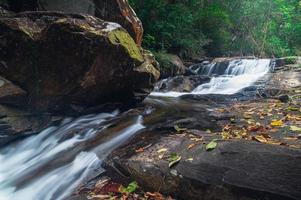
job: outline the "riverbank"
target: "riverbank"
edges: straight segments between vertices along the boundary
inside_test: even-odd
[[[152,109],[144,117],[144,124],[146,128],[141,133],[113,152],[106,162],[106,166],[109,171],[117,171],[119,175],[114,176],[113,180],[126,184],[134,180],[146,191],[157,192],[171,196],[177,199],[275,199],[296,199],[300,197],[299,188],[301,161],[300,153],[301,143],[300,131],[301,121],[301,83],[300,70],[296,68],[287,68],[267,74],[269,78],[262,88],[256,88],[257,94],[248,90],[241,93],[246,94],[247,98],[236,98],[240,95],[196,95],[183,98],[149,97],[144,103]],[[87,195],[84,191],[83,196]]]

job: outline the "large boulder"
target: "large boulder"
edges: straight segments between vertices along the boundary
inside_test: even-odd
[[[9,2],[11,11],[12,9],[14,12],[31,11],[36,11],[34,10],[43,11],[61,11],[67,13],[88,14],[100,18],[104,20],[118,23],[127,30],[135,40],[139,47],[142,44],[143,30],[142,24],[140,20],[137,16],[133,9],[129,6],[128,0],[10,0]]]
[[[21,87],[28,94],[26,100],[22,100],[22,104],[41,111],[51,111],[64,110],[71,107],[80,107],[93,106],[109,102],[114,102],[130,104],[142,101],[153,88],[153,84],[159,77],[159,71],[154,67],[155,61],[143,54],[126,30],[116,23],[107,22],[91,16],[75,14],[65,14],[53,12],[25,12],[0,18],[0,68],[0,73],[4,78]]]
[[[301,198],[301,158],[299,149],[292,149],[274,145],[267,145],[258,143],[243,141],[218,141],[217,147],[211,151],[206,151],[206,143],[212,140],[210,134],[202,134],[203,141],[191,148],[191,144],[195,144],[192,139],[186,136],[172,135],[166,136],[164,133],[156,134],[152,132],[140,136],[136,136],[131,142],[115,151],[106,163],[117,169],[132,180],[137,180],[140,186],[149,191],[159,191],[165,194],[173,196],[180,199],[201,200],[264,200],[296,200]],[[181,156],[181,160],[170,167],[168,159],[173,154]],[[134,151],[142,147],[143,151],[138,153]]]
[[[180,75],[193,75],[194,73],[187,68],[183,63],[183,62],[177,55],[159,52],[155,54],[156,58],[160,64],[160,69],[161,79],[165,78],[172,77]]]

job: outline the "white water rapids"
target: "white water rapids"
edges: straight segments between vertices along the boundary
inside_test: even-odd
[[[127,122],[128,126],[115,132],[104,133],[109,129],[111,124],[110,120],[114,119],[118,113],[107,113],[85,116],[73,121],[69,120],[65,120],[60,126],[48,128],[37,135],[28,138],[13,145],[0,149],[0,200],[60,200],[67,197],[92,173],[97,169],[99,173],[103,170],[100,166],[107,155],[140,130],[144,128],[141,117],[133,121]],[[99,140],[95,146],[89,146],[92,142]],[[107,134],[107,136],[102,137],[102,134]]]
[[[59,126],[53,126],[46,129],[37,135],[32,136],[3,148],[0,148],[0,200],[61,200],[69,197],[80,184],[86,181],[93,176],[104,171],[101,167],[103,160],[115,149],[132,136],[145,128],[142,124],[142,117],[122,117],[116,112],[111,113],[106,113],[84,116],[75,120],[67,119],[62,122]],[[252,85],[267,74],[270,70],[272,62],[268,59],[248,60],[241,60],[231,61],[227,68],[222,71],[219,76],[213,76],[210,82],[200,85],[190,93],[168,92],[166,93],[154,92],[150,95],[159,96],[177,97],[186,94],[234,94],[247,87]],[[210,64],[203,69],[202,73],[206,75],[212,76],[217,69],[216,64]]]
[[[178,97],[183,95],[190,94],[202,95],[203,94],[234,94],[238,92],[244,88],[248,87],[252,85],[261,78],[265,76],[270,70],[272,66],[270,59],[244,59],[240,60],[232,60],[226,69],[223,74],[216,77],[212,77],[211,82],[203,84],[194,89],[191,93],[187,93],[170,91],[165,93],[161,92],[154,92],[150,94],[153,96]],[[211,76],[218,66],[214,63],[205,67],[202,71],[203,74]]]

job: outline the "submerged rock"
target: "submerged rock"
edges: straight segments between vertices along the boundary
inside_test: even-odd
[[[170,91],[181,92],[190,92],[197,87],[202,84],[207,83],[210,81],[210,77],[206,76],[198,76],[194,75],[196,76],[180,76],[172,77],[165,79],[162,80],[157,83],[155,89],[156,92],[166,92]]]
[[[159,71],[153,66],[157,64],[153,60],[145,57],[128,33],[118,24],[104,21],[91,16],[50,12],[27,12],[0,18],[0,34],[4,36],[0,40],[0,72],[3,77],[22,87],[28,94],[28,98],[24,103],[33,108],[43,111],[53,111],[69,109],[73,105],[79,107],[89,107],[108,102],[114,102],[130,104],[142,101],[153,88],[154,81],[159,78]]]

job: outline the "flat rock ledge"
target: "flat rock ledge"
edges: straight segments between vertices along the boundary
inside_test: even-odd
[[[201,144],[188,150],[187,146],[192,143],[190,139],[185,136],[173,135],[149,136],[149,133],[135,137],[130,143],[115,151],[107,163],[133,180],[137,180],[144,189],[152,191],[159,191],[180,199],[233,200],[240,200],[263,199],[268,200],[301,199],[301,151],[298,149],[263,144],[254,142],[230,140],[228,141],[217,141],[218,145],[213,151],[206,151],[206,144],[212,139],[202,141]],[[176,165],[170,168],[169,163],[164,157],[173,153],[177,153],[181,158],[180,162]],[[152,145],[139,153],[134,150]],[[161,149],[168,149],[163,153],[159,153]]]

